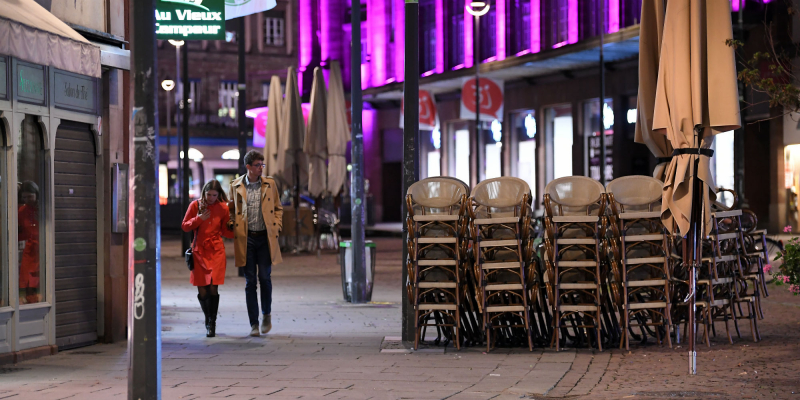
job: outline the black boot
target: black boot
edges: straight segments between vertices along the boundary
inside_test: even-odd
[[[209,315],[208,313],[209,318],[207,328],[207,337],[215,337],[215,332],[217,315],[220,297],[219,295],[210,295],[207,299],[208,307]]]
[[[198,294],[197,298],[200,304],[202,310],[204,314],[204,325],[208,330],[209,322],[209,297],[203,298]]]

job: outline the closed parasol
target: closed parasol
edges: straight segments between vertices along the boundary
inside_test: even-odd
[[[279,76],[272,76],[268,96],[268,114],[265,132],[266,137],[265,142],[264,153],[266,160],[265,174],[272,177],[278,173],[278,160],[280,127],[280,120],[283,115],[283,95],[281,91],[281,82]]]
[[[326,164],[328,149],[326,129],[327,108],[327,102],[324,78],[321,69],[318,67],[314,69],[310,103],[311,105],[303,150],[308,160],[308,190],[310,195],[315,198],[320,196],[327,190],[327,173]]]
[[[347,143],[350,139],[350,129],[347,119],[345,100],[340,68],[338,61],[332,61],[329,77],[328,104],[327,109],[327,124],[328,166],[328,182],[327,189],[334,197],[340,193],[344,185],[346,174],[346,154]]]
[[[307,165],[302,151],[305,133],[305,124],[297,80],[297,73],[295,67],[289,67],[287,77],[283,107],[283,114],[279,128],[280,134],[278,144],[279,148],[277,160],[277,176],[288,185],[295,185],[299,191],[307,180]]]

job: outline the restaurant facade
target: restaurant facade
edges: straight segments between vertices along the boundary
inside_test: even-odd
[[[474,17],[467,12],[462,1],[419,0],[419,56],[421,115],[431,114],[430,121],[420,120],[419,162],[421,178],[449,174],[473,186],[485,178],[514,175],[527,181],[533,190],[535,208],[540,208],[545,184],[560,176],[581,175],[600,180],[600,134],[605,136],[607,167],[603,172],[607,180],[626,175],[651,175],[658,161],[643,144],[633,143],[637,112],[639,24],[642,0],[601,0],[575,0],[491,1],[489,12],[480,17],[479,34],[474,35]],[[401,108],[404,74],[404,2],[396,0],[363,0],[361,22],[362,35],[361,78],[365,108],[363,112],[366,175],[375,204],[376,221],[401,221],[401,187],[385,183],[400,181],[402,154]],[[759,215],[759,225],[774,232],[785,226],[790,205],[784,185],[784,144],[781,135],[784,125],[781,118],[761,120],[781,111],[742,106],[745,128],[717,135],[711,170],[719,187],[736,189],[740,206],[752,209]],[[299,0],[299,67],[301,92],[308,96],[313,68],[337,59],[342,63],[345,89],[350,88],[350,3],[345,0]],[[743,55],[766,48],[764,20],[778,22],[771,27],[777,32],[787,26],[785,5],[761,0],[732,1],[734,35],[747,43]],[[477,67],[481,84],[481,124],[476,129],[472,91]],[[742,101],[751,101],[756,94],[740,85]],[[604,59],[601,79],[600,54],[601,39]],[[492,104],[489,115],[483,115],[487,100]],[[601,80],[604,85],[605,102],[600,102]],[[734,199],[729,196],[721,200],[731,205]],[[477,48],[480,60],[474,60]],[[602,40],[599,26],[604,27]]]
[[[0,237],[0,364],[15,362],[97,342],[111,342],[125,339],[127,322],[128,153],[130,148],[127,123],[129,53],[126,49],[125,1],[119,0],[80,0],[69,6],[54,7],[50,1],[19,0],[0,8],[0,107],[0,183],[0,217],[4,222]],[[98,10],[98,15],[89,16],[79,10],[90,9]]]

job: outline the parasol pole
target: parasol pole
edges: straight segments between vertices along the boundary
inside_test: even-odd
[[[692,205],[690,217],[690,227],[684,247],[684,262],[689,259],[689,294],[687,298],[689,309],[689,326],[690,328],[688,336],[689,348],[689,375],[696,375],[697,371],[697,355],[695,346],[696,338],[696,323],[695,319],[696,307],[696,295],[697,271],[700,265],[702,252],[701,247],[701,236],[704,231],[702,225],[703,222],[701,208],[703,205],[701,196],[704,192],[697,176],[699,165],[699,160],[700,156],[699,152],[694,161],[694,168],[692,178],[693,193],[692,198]],[[703,134],[703,128],[699,125],[695,127],[695,139],[694,148],[699,149]]]
[[[294,174],[295,187],[294,194],[294,198],[295,226],[295,248],[294,250],[295,254],[299,254],[300,250],[300,231],[301,227],[300,216],[300,187],[299,172],[298,155],[299,151],[296,150],[293,164]]]

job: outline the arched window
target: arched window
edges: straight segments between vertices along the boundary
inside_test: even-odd
[[[47,165],[44,150],[42,129],[35,116],[27,115],[23,121],[19,141],[17,157],[18,239],[18,248],[19,288],[20,304],[28,304],[41,302],[45,300],[45,223],[45,198],[46,184],[45,173]]]

